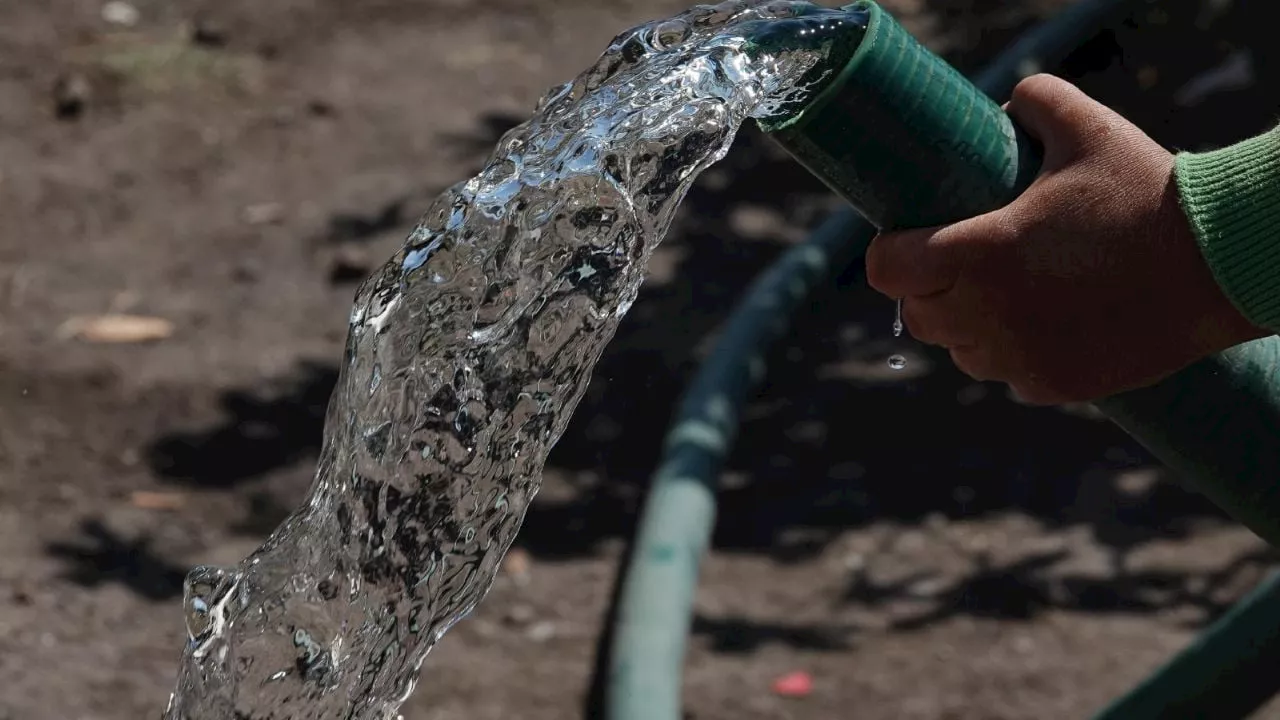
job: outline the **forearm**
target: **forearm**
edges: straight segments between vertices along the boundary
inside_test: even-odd
[[[1246,319],[1256,326],[1273,331],[1280,330],[1280,127],[1223,149],[1200,153],[1180,153],[1176,158],[1175,175],[1181,200],[1206,260],[1224,293]]]

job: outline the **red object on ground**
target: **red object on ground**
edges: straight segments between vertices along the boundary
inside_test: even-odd
[[[813,691],[813,678],[809,673],[802,671],[796,671],[784,675],[776,679],[772,686],[774,693],[786,697],[806,697]]]

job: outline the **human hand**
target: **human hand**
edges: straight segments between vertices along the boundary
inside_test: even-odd
[[[947,226],[882,233],[871,244],[866,258],[868,281],[879,293],[904,300],[904,322],[912,335],[923,342],[947,347],[958,368],[976,379],[1006,382],[1026,403],[1045,404],[1090,401],[1155,382],[1208,355],[1269,333],[1246,322],[1217,285],[1181,208],[1173,178],[1174,157],[1128,121],[1059,78],[1038,74],[1019,83],[1006,110],[1045,147],[1043,172],[1025,193],[1003,209]]]

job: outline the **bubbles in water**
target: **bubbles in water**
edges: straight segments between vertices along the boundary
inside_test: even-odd
[[[638,293],[647,260],[697,174],[724,155],[742,121],[768,116],[804,90],[824,48],[752,50],[749,33],[824,11],[804,2],[725,2],[619,34],[591,70],[545,94],[533,118],[505,134],[478,176],[449,188],[433,202],[400,251],[360,286],[352,309],[344,365],[329,406],[316,476],[305,503],[236,569],[198,568],[187,581],[186,612],[190,636],[167,720],[389,720],[408,696],[429,649],[484,597],[538,487],[543,464],[587,386],[592,367]]]
[[[679,19],[672,19],[667,21],[659,22],[655,24],[650,35],[652,48],[658,51],[670,49],[685,41],[690,36],[691,30],[688,24]]]
[[[889,367],[894,370],[902,370],[906,368],[907,364],[906,358],[900,354],[894,354],[889,357],[887,362]]]
[[[235,572],[212,566],[197,566],[187,576],[184,583],[184,618],[193,652],[202,653],[204,647],[222,631],[225,619],[225,604],[235,587],[237,576]]]

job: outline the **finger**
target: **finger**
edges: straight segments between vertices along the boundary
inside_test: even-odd
[[[960,371],[971,378],[978,381],[992,381],[1001,379],[999,369],[995,361],[995,357],[986,346],[969,345],[951,348],[949,352],[953,362]]]
[[[872,242],[866,254],[866,270],[868,282],[874,289],[892,298],[929,295],[944,292],[955,283],[962,265],[962,250],[946,238],[956,234],[947,232],[947,226],[880,233]]]
[[[907,331],[911,337],[921,342],[950,349],[974,344],[976,340],[974,328],[966,327],[964,312],[965,308],[958,306],[951,290],[943,293],[927,296],[909,296],[903,299],[903,322]]]
[[[1006,107],[1007,112],[1030,134],[1045,146],[1045,170],[1060,168],[1079,156],[1088,145],[1096,140],[1097,133],[1107,125],[1109,111],[1069,82],[1048,74],[1037,74],[1024,79],[1016,86]]]

